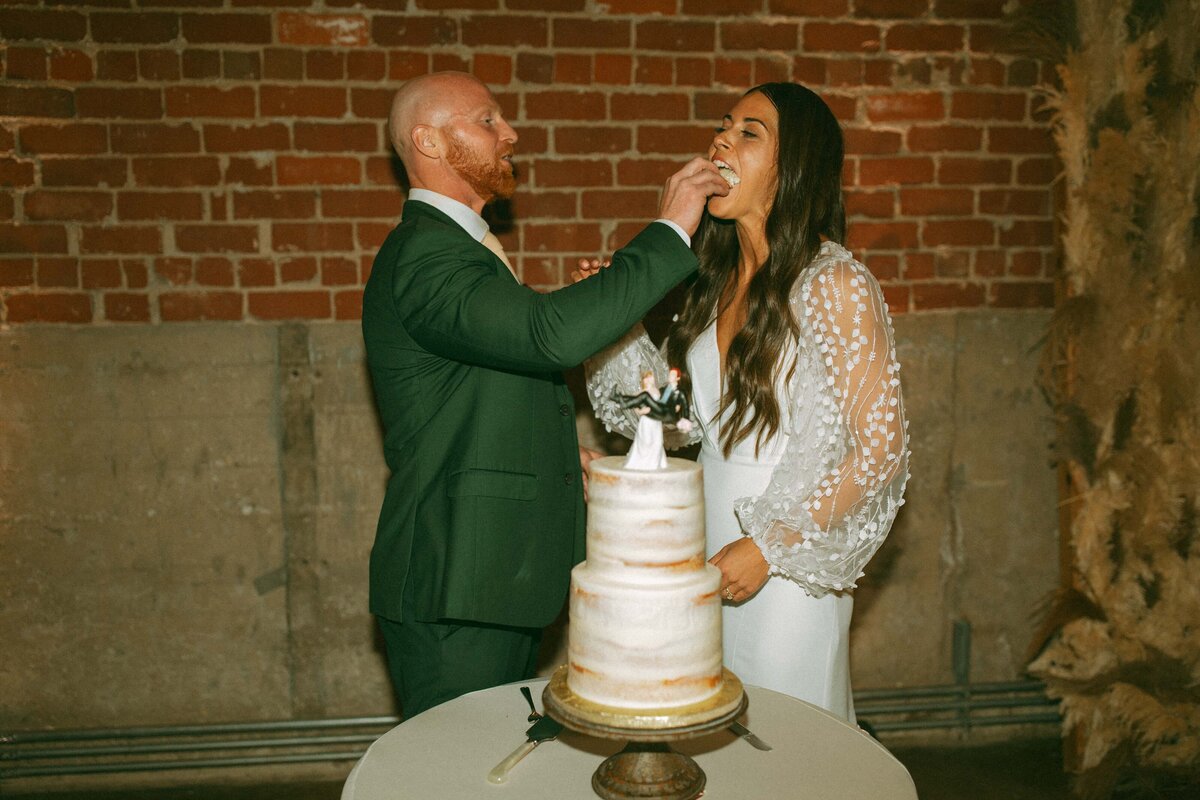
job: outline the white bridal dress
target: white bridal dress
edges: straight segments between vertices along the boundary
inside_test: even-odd
[[[702,441],[708,557],[742,536],[754,538],[770,565],[770,577],[759,592],[747,600],[723,607],[724,664],[746,683],[782,692],[822,707],[847,720],[854,720],[849,674],[848,638],[853,602],[850,591],[887,534],[900,505],[908,474],[908,440],[891,323],[879,286],[869,272],[843,247],[827,241],[793,287],[790,306],[801,331],[782,354],[776,386],[781,412],[780,430],[756,451],[754,434],[735,445],[729,458],[722,454],[721,434],[727,415],[718,418],[722,386],[714,322],[697,337],[686,357],[692,383],[694,427],[689,434],[668,430],[665,443],[671,448]],[[639,419],[613,402],[614,393],[636,394],[643,370],[652,368],[660,384],[666,381],[668,365],[640,326],[587,363],[588,391],[599,418],[609,428],[632,438]]]

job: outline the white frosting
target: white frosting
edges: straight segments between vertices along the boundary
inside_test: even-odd
[[[705,534],[701,468],[693,462],[671,458],[665,470],[647,471],[624,469],[621,458],[611,457],[592,462],[590,470],[588,517],[588,560],[573,570],[571,584],[568,686],[580,697],[605,705],[632,708],[670,707],[701,702],[720,691],[722,670],[720,571],[704,561]]]

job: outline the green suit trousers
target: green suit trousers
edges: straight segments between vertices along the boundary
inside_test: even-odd
[[[459,624],[419,622],[412,613],[410,604],[405,604],[404,619],[400,622],[377,616],[386,643],[389,671],[404,719],[408,719],[432,707],[469,692],[534,677],[542,629],[466,622]]]

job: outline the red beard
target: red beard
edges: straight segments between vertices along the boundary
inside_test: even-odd
[[[447,161],[470,186],[475,193],[487,203],[499,198],[504,200],[514,195],[516,184],[515,175],[506,162],[497,157],[492,160],[485,160],[471,150],[456,136],[452,134],[449,138]],[[511,147],[508,152],[501,155],[512,155]]]

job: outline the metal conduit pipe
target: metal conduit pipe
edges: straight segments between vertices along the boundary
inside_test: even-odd
[[[16,732],[0,736],[0,779],[9,778],[173,770],[358,760],[368,744],[400,721],[396,716],[375,716],[335,719],[60,731]],[[868,720],[876,733],[904,731],[1060,723],[1058,713],[1041,710],[1054,705],[1037,682],[1025,682],[870,690],[854,694],[859,720]],[[210,754],[251,749],[278,751],[262,755],[138,760],[138,756],[159,755]],[[347,745],[342,749],[302,753],[298,749]],[[375,729],[339,735],[321,735],[353,728]],[[160,739],[156,742],[133,743],[127,740]],[[1006,710],[1026,713],[979,714]],[[112,742],[78,747],[82,742]],[[254,738],[236,738],[252,733]]]
[[[368,744],[401,721],[397,716],[366,716],[347,718],[53,731],[24,731],[0,734],[0,779],[49,776],[233,767],[358,760]],[[1006,725],[1057,725],[1062,721],[1057,713],[1047,709],[1056,703],[1045,695],[1043,685],[1033,681],[972,684],[969,678],[970,624],[961,620],[955,623],[953,662],[955,683],[950,685],[867,690],[853,693],[858,718],[879,733],[917,730],[960,729]],[[196,758],[133,759],[135,756],[202,754]],[[221,751],[268,750],[268,754],[220,756]],[[330,748],[312,752],[297,752],[311,747]],[[128,740],[157,740],[134,745]],[[334,731],[364,730],[336,735]],[[89,741],[103,744],[78,746]]]
[[[395,727],[403,718],[396,716],[361,717],[202,725],[70,730],[58,731],[28,731],[0,733],[0,745],[42,743],[113,739],[154,738],[174,736],[206,736],[227,734],[284,731],[300,732],[353,727]],[[1043,684],[1033,681],[1018,682],[936,686],[857,691],[853,693],[855,707],[883,713],[872,706],[872,701],[938,696],[972,696],[1003,693],[1028,693],[1037,695],[1037,702],[1052,704],[1056,701],[1045,697]],[[0,752],[0,760],[8,757]]]
[[[205,768],[227,768],[294,763],[332,762],[358,760],[366,750],[349,750],[344,752],[313,753],[296,755],[280,754],[266,756],[217,759],[191,759],[80,765],[54,765],[45,767],[19,768],[0,772],[0,778],[19,778],[150,771],[163,771]],[[1001,718],[981,718],[972,721],[973,726],[984,726],[1007,724],[1058,724],[1061,718],[1056,714],[1014,716]],[[955,720],[921,720],[902,722],[881,722],[874,725],[876,731],[881,732],[955,727]]]
[[[96,740],[200,736],[281,731],[299,732],[358,727],[393,727],[403,719],[397,716],[360,717],[244,723],[222,723],[207,725],[13,732],[0,734],[0,746]],[[914,687],[854,692],[855,708],[860,713],[902,713],[908,711],[958,710],[965,703],[972,708],[985,708],[990,701],[1004,705],[1053,705],[1056,701],[1046,697],[1041,682],[1028,682]],[[878,705],[878,701],[937,696],[967,697],[969,699],[927,704],[905,703],[892,706]],[[1026,693],[1034,696],[1026,700],[987,701],[973,697],[999,693]],[[0,760],[14,758],[12,754],[0,753]]]
[[[98,747],[68,747],[23,751],[17,757],[22,760],[140,754],[196,752],[231,749],[247,749],[281,747],[297,747],[339,744],[369,744],[380,737],[375,734],[346,736],[319,736],[273,739],[256,739],[178,744],[125,745]]]
[[[971,727],[985,727],[1001,725],[1024,724],[1053,724],[1057,726],[1061,724],[1061,717],[1056,713],[1017,715],[999,717],[979,717],[971,720]],[[873,723],[873,728],[878,732],[959,727],[954,719],[945,720],[922,720]]]
[[[256,757],[241,757],[237,758],[134,762],[88,765],[57,765],[49,767],[19,768],[4,772],[0,777],[15,778],[151,771],[161,771],[202,768],[235,767],[356,760],[362,756],[365,750],[354,751],[319,753],[294,755],[284,754]]]
[[[992,708],[1008,708],[1034,706],[1053,706],[1056,702],[1048,698],[1004,698],[973,700],[967,699],[937,703],[919,703],[883,705],[865,704],[855,707],[857,715],[912,713],[918,712],[957,711],[965,709],[971,711]]]
[[[886,699],[921,696],[961,694],[968,693],[973,695],[1018,692],[1035,692],[1041,694],[1044,690],[1044,685],[1036,681],[1022,681],[1018,682],[976,683],[918,687],[901,687],[893,689],[878,689],[858,691],[854,692],[855,703],[881,699]]]
[[[88,729],[61,731],[28,731],[9,733],[0,733],[0,744],[85,740],[89,739],[136,738],[156,738],[166,736],[194,736],[279,731],[298,731],[345,727],[386,726],[390,728],[399,723],[402,718],[395,716],[373,716],[367,717],[237,723],[222,723],[203,725],[144,727],[108,729]]]
[[[966,620],[956,620],[953,625],[952,650],[952,668],[956,683],[948,686],[915,687],[892,690],[871,690],[854,693],[856,717],[877,732],[946,728],[968,730],[974,727],[1029,724],[1061,724],[1058,712],[1046,710],[1057,702],[1046,696],[1043,685],[1033,681],[972,684],[970,678],[971,624]],[[980,714],[989,711],[1002,713]]]

